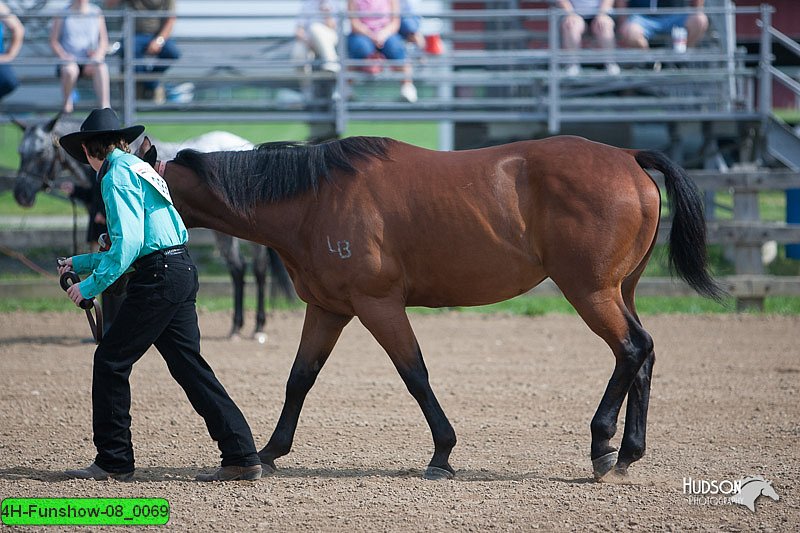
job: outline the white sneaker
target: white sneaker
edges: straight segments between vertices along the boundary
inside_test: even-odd
[[[580,75],[581,69],[580,65],[576,64],[570,64],[565,70],[565,75],[568,77],[575,77],[579,75]]]
[[[401,97],[409,103],[413,103],[417,102],[418,98],[417,90],[415,86],[412,82],[404,82],[401,86],[400,91]]]
[[[166,101],[174,103],[188,103],[193,102],[195,86],[192,82],[186,82],[176,85],[166,87]]]
[[[618,64],[613,62],[611,63],[607,63],[605,68],[608,75],[615,76],[620,75],[621,71],[621,70]]]
[[[341,66],[339,63],[335,62],[325,62],[321,64],[321,69],[325,71],[333,73],[337,73],[341,70]]]

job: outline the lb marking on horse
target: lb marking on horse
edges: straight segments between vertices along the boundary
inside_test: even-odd
[[[351,257],[352,253],[350,249],[350,242],[346,240],[342,241],[336,241],[336,248],[334,248],[331,242],[330,236],[327,236],[327,243],[329,252],[333,254],[338,254],[341,259],[347,259]]]

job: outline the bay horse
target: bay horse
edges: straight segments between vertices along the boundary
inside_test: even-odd
[[[16,119],[11,120],[24,132],[19,147],[20,164],[14,186],[13,195],[19,206],[32,207],[39,192],[52,190],[65,181],[88,191],[94,178],[94,173],[90,167],[79,163],[68,155],[58,143],[59,138],[80,128],[81,121],[77,118],[63,117],[60,113],[46,121],[25,123]],[[275,251],[254,243],[251,250],[253,272],[256,283],[256,319],[253,336],[261,342],[265,341],[266,310],[265,306],[267,273],[271,274],[274,281],[270,294],[272,302],[281,292],[288,300],[295,297],[288,275]],[[239,240],[225,234],[214,232],[215,243],[228,269],[233,285],[234,312],[229,336],[234,339],[238,338],[244,323],[244,294],[246,265]],[[173,143],[159,142],[159,150],[168,157],[174,157],[182,148],[191,148],[201,151],[252,149],[253,145],[250,141],[226,131],[214,131],[180,142]]]
[[[620,149],[570,135],[472,150],[439,153],[386,138],[353,137],[313,145],[291,142],[266,143],[251,151],[203,153],[184,149],[162,169],[176,206],[188,227],[207,227],[275,248],[284,260],[298,295],[307,304],[299,347],[286,386],[285,401],[276,428],[259,455],[265,468],[275,470],[275,460],[289,453],[303,403],[346,324],[356,315],[387,353],[430,426],[435,450],[424,475],[431,480],[454,476],[449,458],[457,437],[431,388],[422,353],[406,313],[406,306],[446,307],[490,304],[525,293],[549,276],[589,327],[608,344],[615,358],[614,369],[591,424],[590,456],[596,480],[613,471],[624,476],[630,464],[643,457],[650,385],[655,357],[653,340],[641,324],[634,302],[635,289],[655,245],[661,210],[660,190],[645,168],[663,173],[673,218],[669,241],[669,258],[676,272],[700,294],[719,300],[724,292],[707,271],[705,224],[700,193],[685,171],[658,152]],[[611,442],[621,407],[627,395],[626,421],[618,453]]]

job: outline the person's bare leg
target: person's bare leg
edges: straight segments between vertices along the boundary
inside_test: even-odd
[[[110,85],[108,68],[106,64],[102,63],[103,64],[92,65],[91,72],[95,94],[101,108],[106,108],[110,107]]]
[[[692,14],[688,17],[686,22],[687,34],[687,47],[694,47],[704,36],[708,28],[709,24],[707,16],[703,13],[697,13]]]
[[[69,63],[61,66],[61,73],[60,75],[62,84],[63,98],[62,111],[65,113],[71,113],[74,108],[72,97],[72,93],[75,87],[79,74],[79,66],[75,63]]]
[[[564,17],[561,24],[562,40],[562,49],[572,51],[580,48],[582,36],[586,29],[586,25],[583,18],[576,14],[572,13]],[[573,63],[567,66],[568,75],[573,76],[577,75],[581,69],[579,63]]]
[[[403,66],[404,78],[403,82],[402,82],[400,91],[402,98],[411,103],[415,103],[418,99],[418,95],[416,87],[413,82],[412,74],[413,70],[411,65],[407,63]]]
[[[612,18],[605,14],[599,14],[594,19],[591,26],[592,33],[598,44],[604,50],[612,50],[615,48],[614,27],[614,22]],[[606,61],[606,69],[609,74],[616,75],[620,73],[620,69],[616,62],[612,61]]]
[[[623,44],[628,47],[633,48],[648,49],[649,45],[648,41],[644,35],[644,30],[640,25],[628,22],[622,27],[621,32]]]
[[[614,38],[614,22],[611,17],[605,14],[598,14],[594,19],[592,23],[592,33],[597,41],[600,48],[605,49],[613,49],[615,45]]]
[[[586,25],[583,18],[573,13],[566,16],[562,21],[562,47],[566,50],[577,50],[580,46],[582,36],[586,29]]]

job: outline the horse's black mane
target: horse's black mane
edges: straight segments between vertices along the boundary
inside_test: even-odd
[[[330,171],[336,168],[350,173],[355,171],[354,161],[371,157],[388,159],[387,152],[391,139],[379,137],[351,137],[315,144],[291,141],[264,143],[249,151],[237,151],[202,153],[188,149],[178,153],[173,162],[191,169],[237,213],[250,214],[254,206],[260,203],[275,202],[295,196],[310,189],[317,190],[322,179],[330,179]]]

